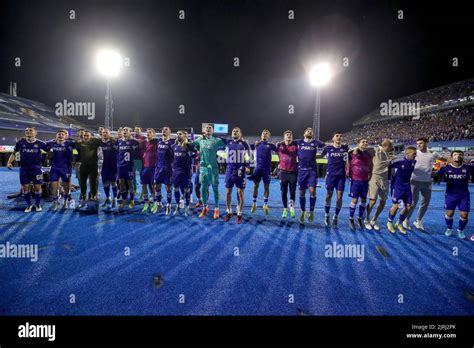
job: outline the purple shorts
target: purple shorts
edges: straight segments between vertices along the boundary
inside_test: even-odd
[[[142,168],[140,175],[141,183],[143,185],[153,185],[154,181],[154,179],[155,167],[145,167],[147,168]]]
[[[411,188],[409,185],[408,187],[402,188],[395,187],[392,191],[391,195],[392,197],[392,203],[396,204],[402,201],[405,205],[409,204],[411,205],[413,201],[412,199],[412,195]]]
[[[28,169],[20,168],[19,174],[20,178],[20,181],[21,185],[26,185],[31,183],[36,184],[42,184],[43,180],[43,174],[41,169],[40,168],[36,168]]]
[[[171,182],[172,180],[172,184],[175,188],[177,187],[183,189],[189,188],[190,186],[190,174],[186,172],[173,172]]]
[[[70,182],[72,170],[69,168],[59,168],[51,167],[50,174],[49,173],[50,182],[54,182],[59,181],[60,178],[62,182]]]
[[[231,188],[235,186],[240,189],[245,189],[245,169],[234,169],[227,167],[225,179],[225,187],[227,188]]]
[[[459,211],[463,211],[468,212],[470,211],[470,195],[471,194],[468,193],[464,194],[445,194],[445,209],[448,210],[455,210],[457,206]]]
[[[156,184],[158,184],[171,185],[172,169],[171,167],[158,167],[155,169],[154,176],[154,180]]]
[[[264,185],[265,184],[269,184],[271,181],[271,173],[269,169],[264,168],[260,168],[256,167],[252,175],[248,176],[248,179],[258,183],[263,180]]]
[[[338,191],[344,191],[345,187],[346,180],[345,176],[337,175],[326,175],[325,182],[326,190],[331,191],[335,189]]]
[[[352,180],[350,186],[350,191],[349,196],[356,199],[361,198],[366,198],[368,193],[368,181],[366,181]]]
[[[118,169],[118,178],[120,179],[129,180],[133,180],[134,176],[134,170],[133,161],[131,165],[123,166],[119,166]]]
[[[118,176],[117,167],[112,168],[108,168],[102,167],[101,174],[101,178],[103,183],[106,182],[111,182],[116,181],[118,180]]]
[[[298,183],[300,190],[305,190],[309,188],[307,187],[312,187],[316,188],[318,179],[317,176],[317,172],[314,170],[299,170],[298,173]]]

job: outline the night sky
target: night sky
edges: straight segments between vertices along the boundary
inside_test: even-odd
[[[306,74],[311,62],[322,59],[329,61],[338,71],[331,84],[325,87],[321,96],[321,138],[327,139],[334,130],[349,131],[353,122],[374,109],[382,102],[474,76],[473,16],[466,2],[449,1],[444,4],[426,1],[229,1],[0,1],[0,91],[7,93],[9,80],[18,82],[18,95],[52,105],[61,100],[96,102],[97,114],[94,124],[103,124],[105,81],[96,71],[94,61],[97,50],[103,47],[115,48],[124,56],[130,58],[131,65],[113,83],[115,110],[115,126],[140,124],[146,127],[200,127],[203,122],[228,123],[232,126],[240,126],[246,135],[256,135],[265,127],[276,135],[289,128],[299,133],[312,124],[315,91],[309,84]],[[14,67],[14,57],[21,57],[22,67]],[[342,57],[349,57],[349,67],[342,68]],[[459,67],[452,67],[452,57],[459,57]],[[397,10],[404,10],[404,20],[397,19]],[[185,105],[185,116],[178,113],[179,104]],[[240,68],[233,67],[234,57],[240,58]],[[288,10],[294,10],[295,20],[288,20]],[[185,20],[178,20],[178,12],[185,10]],[[75,10],[76,20],[69,19],[69,10]],[[292,116],[287,111],[290,104],[296,107]]]

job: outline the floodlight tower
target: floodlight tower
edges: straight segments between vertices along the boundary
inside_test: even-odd
[[[97,68],[100,74],[102,74],[106,79],[105,111],[105,117],[104,126],[109,129],[113,131],[113,110],[114,112],[113,104],[111,84],[111,80],[119,75],[123,65],[122,58],[120,54],[114,51],[110,50],[101,50],[97,55]]]
[[[325,63],[319,63],[312,67],[309,73],[309,77],[310,83],[316,90],[316,94],[315,107],[313,121],[313,132],[315,139],[319,139],[320,135],[320,89],[328,83],[332,77],[332,73],[329,64]]]

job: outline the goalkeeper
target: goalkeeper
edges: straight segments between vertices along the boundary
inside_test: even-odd
[[[209,211],[208,203],[209,195],[209,185],[211,185],[214,193],[214,201],[215,205],[214,214],[214,219],[219,219],[219,193],[218,189],[219,179],[217,157],[217,150],[221,148],[225,148],[226,146],[225,142],[221,139],[213,136],[213,126],[209,124],[205,126],[204,135],[200,137],[193,142],[194,146],[200,151],[200,172],[199,181],[201,186],[202,194],[203,208],[198,218],[203,218]]]

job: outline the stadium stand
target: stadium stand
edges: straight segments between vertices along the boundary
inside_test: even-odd
[[[357,138],[366,137],[371,145],[378,143],[384,138],[389,138],[400,144],[413,144],[419,136],[425,136],[431,141],[449,141],[470,140],[474,139],[474,78],[462,81],[394,100],[391,103],[419,103],[419,118],[405,115],[385,116],[381,115],[381,108],[377,108],[357,121],[353,123],[353,129],[345,134],[345,140],[351,144],[355,143]]]
[[[366,137],[371,145],[378,143],[384,138],[388,138],[392,139],[397,143],[410,144],[415,142],[418,137],[425,136],[431,141],[446,141],[453,140],[474,139],[474,107],[464,107],[460,109],[454,109],[437,113],[422,117],[418,120],[408,117],[381,122],[371,122],[354,128],[349,132],[345,134],[346,141],[350,143],[355,143],[357,138]]]
[[[28,126],[32,126],[36,128],[40,135],[54,134],[59,129],[72,127],[73,129],[86,128],[90,128],[69,117],[60,117],[56,115],[54,109],[42,103],[18,97],[8,95],[0,92],[0,145],[13,145],[16,137],[23,135],[23,130]]]

